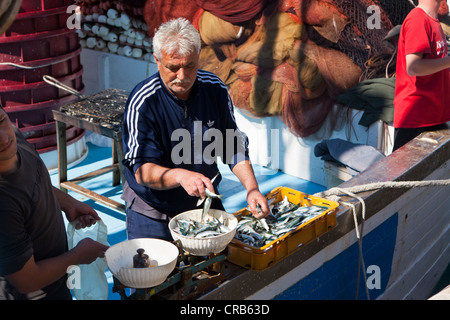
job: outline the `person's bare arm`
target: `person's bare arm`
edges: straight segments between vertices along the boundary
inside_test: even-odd
[[[450,68],[450,57],[445,57],[441,59],[423,59],[423,54],[417,53],[412,54],[406,54],[406,60],[407,72],[409,76],[424,76],[428,75]]]
[[[266,197],[260,192],[256,178],[252,167],[249,161],[245,160],[238,163],[233,167],[232,171],[241,182],[247,192],[247,201],[253,214],[257,218],[261,218],[269,214],[269,208]],[[258,203],[261,207],[262,213],[258,212],[256,206]]]
[[[94,261],[98,257],[103,257],[105,251],[108,247],[89,238],[87,238],[80,241],[76,247],[61,255],[36,262],[33,255],[30,258],[25,264],[22,269],[14,273],[5,276],[10,283],[20,292],[24,294],[36,291],[45,287],[56,281],[66,273],[69,266],[81,264],[88,264]]]
[[[79,223],[79,227],[83,228],[85,227],[89,227],[93,224],[95,224],[96,220],[100,220],[100,218],[95,210],[89,205],[74,198],[57,188],[53,187],[54,194],[62,210],[64,211],[69,222],[71,222],[78,219]]]
[[[205,197],[205,188],[208,188],[211,192],[215,190],[209,178],[200,173],[195,172],[179,168],[170,169],[153,163],[145,163],[136,171],[135,176],[138,183],[157,190],[166,190],[175,188],[180,186],[184,188],[189,195],[197,197]]]

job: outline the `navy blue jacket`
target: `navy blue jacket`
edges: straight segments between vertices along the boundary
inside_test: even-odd
[[[188,100],[180,100],[170,93],[157,73],[137,85],[130,94],[125,110],[123,125],[123,134],[125,177],[131,189],[143,200],[152,207],[171,216],[187,210],[195,209],[198,198],[189,196],[182,187],[166,190],[157,190],[137,184],[134,173],[141,165],[148,162],[154,163],[169,168],[182,168],[201,173],[211,179],[218,171],[215,157],[220,156],[223,162],[229,165],[231,169],[237,163],[243,160],[248,160],[248,140],[245,134],[238,130],[233,113],[233,106],[226,87],[220,79],[212,73],[198,69],[197,77]],[[216,189],[221,179],[219,175],[214,184]]]

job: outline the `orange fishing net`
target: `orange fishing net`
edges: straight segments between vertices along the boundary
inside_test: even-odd
[[[367,67],[366,62],[375,55],[388,56],[392,50],[381,42],[393,25],[390,20],[402,20],[411,8],[408,0],[270,0],[200,0],[192,1],[170,0],[146,0],[145,17],[150,30],[157,28],[160,23],[179,16],[188,18],[200,32],[204,44],[200,56],[200,68],[213,72],[219,76],[229,88],[229,92],[235,106],[256,117],[279,116],[294,134],[303,137],[313,134],[322,126],[338,95],[354,86],[370,73],[364,72]],[[374,5],[379,9],[376,18],[379,25],[375,31],[368,27],[368,20],[371,15],[367,8]],[[381,6],[395,6],[395,13],[388,16]]]
[[[150,37],[153,37],[155,30],[163,23],[175,18],[184,17],[194,23],[196,13],[199,13],[200,7],[193,1],[171,0],[147,0],[144,7],[143,12],[144,19],[148,27],[148,33]]]

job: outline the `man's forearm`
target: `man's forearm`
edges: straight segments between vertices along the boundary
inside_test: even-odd
[[[240,181],[248,193],[253,190],[259,190],[257,181],[252,167],[249,161],[245,160],[240,162],[233,167],[232,171]]]
[[[89,238],[85,238],[78,243],[74,248],[60,255],[38,261],[35,261],[33,254],[25,264],[22,269],[12,274],[6,275],[6,277],[13,286],[22,293],[29,293],[40,289],[54,282],[60,278],[66,273],[69,266],[83,264],[89,264],[99,257],[104,257],[104,253],[108,247]]]
[[[247,192],[247,201],[249,205],[251,211],[256,218],[261,218],[270,214],[270,209],[267,200],[264,195],[260,191],[251,163],[246,160],[240,162],[233,167],[232,171],[239,179]]]
[[[179,177],[181,169],[172,169],[161,166],[156,164],[150,163],[144,164],[136,171],[135,176],[138,183],[157,190],[166,190],[175,188],[180,186]]]
[[[414,54],[410,54],[406,56],[407,66],[407,71],[408,75],[413,76],[424,76],[436,73],[446,69],[450,69],[450,57],[445,57],[441,59],[424,59]]]
[[[58,202],[60,206],[62,211],[66,212],[70,206],[72,206],[77,200],[71,196],[59,189],[55,187],[53,187],[53,191]]]
[[[64,254],[54,257],[35,262],[33,255],[24,266],[21,271],[11,275],[5,276],[13,285],[19,291],[24,294],[39,290],[49,285],[57,280],[67,273],[68,266],[76,265],[80,262],[74,248]]]
[[[200,173],[180,168],[169,169],[152,163],[147,163],[138,168],[135,174],[136,181],[140,184],[156,190],[167,190],[182,186],[190,196],[201,197],[205,197],[205,189],[207,188],[212,192],[214,188],[209,178]]]

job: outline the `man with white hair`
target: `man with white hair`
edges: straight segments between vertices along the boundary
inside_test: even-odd
[[[199,33],[188,20],[179,17],[160,26],[153,39],[154,54],[159,71],[149,78],[139,83],[130,94],[125,110],[123,134],[125,175],[124,192],[122,198],[127,202],[127,226],[128,238],[149,237],[171,240],[168,224],[169,219],[179,213],[196,208],[197,199],[205,197],[206,189],[212,192],[217,192],[217,186],[221,179],[220,174],[213,184],[212,179],[218,172],[216,157],[220,156],[242,183],[247,192],[247,200],[254,215],[260,217],[269,214],[267,199],[261,194],[248,156],[248,138],[237,127],[233,113],[233,105],[226,87],[220,79],[212,73],[198,69],[201,41]],[[223,209],[221,202],[212,203],[212,208]],[[256,209],[258,204],[261,210]]]

